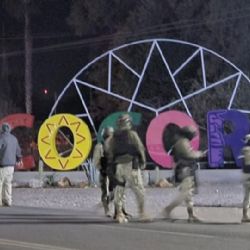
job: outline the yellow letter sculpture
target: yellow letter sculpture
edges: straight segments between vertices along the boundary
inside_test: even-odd
[[[75,116],[70,114],[58,114],[47,118],[40,128],[38,136],[38,147],[40,155],[45,163],[52,168],[58,170],[69,170],[73,169],[77,167],[87,158],[92,146],[92,140],[90,131],[86,123],[85,124],[82,120]],[[72,133],[74,137],[74,144],[71,153],[68,157],[61,157],[58,153],[55,142],[56,136],[60,127],[65,127],[69,128]]]

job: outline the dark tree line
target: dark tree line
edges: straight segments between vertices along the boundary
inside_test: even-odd
[[[246,0],[240,2],[211,0],[207,1],[182,1],[178,0],[160,1],[143,0],[139,1],[126,1],[114,0],[107,3],[96,1],[79,0],[73,2],[68,20],[69,24],[77,35],[82,36],[90,35],[97,38],[95,48],[103,51],[128,42],[150,38],[174,38],[199,44],[222,55],[240,67],[244,72],[248,73],[249,58],[248,54],[250,21],[249,11],[250,5]],[[147,88],[141,91],[140,101],[144,100],[148,105],[157,106],[171,101],[176,98],[171,88],[164,92],[162,85],[171,81],[165,75],[164,69],[159,67],[159,60],[155,54],[150,69],[150,73],[144,75]],[[212,109],[225,108],[229,102],[234,86],[233,82],[210,91],[205,95],[201,95],[186,102],[191,106],[192,114],[202,128],[206,128],[206,112]],[[230,68],[214,62],[214,58],[205,54],[207,66],[206,70],[208,83],[212,83],[230,74]],[[179,81],[183,86],[185,92],[196,91],[201,81],[201,72],[194,64],[185,75],[180,77]],[[123,56],[127,63],[140,65],[146,48],[140,48],[136,54],[132,51]],[[126,95],[125,91],[134,85],[126,80],[126,75],[121,69],[117,69],[115,76],[123,89],[119,93]],[[88,79],[93,82],[98,82],[106,69],[104,65],[100,65]],[[243,86],[236,98],[236,102],[242,106],[249,97],[248,91],[243,91],[247,86]],[[106,113],[101,105],[104,101],[99,97],[96,102],[92,104],[96,114],[105,117]],[[172,49],[171,58],[178,57],[178,46]],[[95,49],[89,51],[89,59],[97,56]],[[124,105],[116,103],[115,108],[108,111],[116,111],[117,107],[123,109]],[[183,106],[177,105],[175,109],[184,110]],[[154,98],[150,97],[149,92],[154,94]],[[99,113],[95,106],[100,106]]]

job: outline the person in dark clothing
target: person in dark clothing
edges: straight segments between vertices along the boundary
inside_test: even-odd
[[[14,168],[17,162],[20,164],[22,163],[21,159],[22,159],[21,151],[17,138],[12,134],[11,133],[11,128],[9,124],[8,123],[4,123],[1,128],[0,141],[0,206],[11,206],[12,204],[12,182],[14,170]]]

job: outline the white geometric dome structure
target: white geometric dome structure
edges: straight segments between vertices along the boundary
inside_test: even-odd
[[[162,112],[172,109],[180,109],[193,117],[193,105],[198,105],[204,100],[203,95],[208,94],[209,98],[221,98],[221,102],[220,107],[213,107],[213,101],[207,104],[208,111],[215,108],[232,109],[236,109],[246,113],[250,113],[250,105],[246,93],[249,87],[250,80],[239,68],[222,56],[215,52],[193,43],[171,39],[149,39],[125,44],[109,51],[96,58],[81,69],[64,88],[58,97],[51,110],[49,117],[60,110],[59,113],[66,112],[70,105],[63,102],[66,97],[70,95],[72,100],[78,100],[77,110],[70,110],[71,113],[79,117],[86,117],[97,135],[97,126],[93,118],[89,109],[90,97],[86,93],[86,89],[91,89],[97,92],[125,102],[126,111],[135,111],[142,109],[147,112],[151,112],[155,116]],[[102,79],[98,80],[91,78],[91,72],[97,73],[98,69],[102,69]],[[122,75],[126,71],[125,75],[131,78],[128,80],[123,80]],[[154,72],[155,76],[149,77],[151,68]],[[68,94],[74,90],[75,94]],[[140,51],[136,55],[136,49]],[[115,112],[117,107],[113,107]],[[154,64],[151,63],[153,59]]]

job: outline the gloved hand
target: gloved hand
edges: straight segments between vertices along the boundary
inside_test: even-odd
[[[144,170],[146,168],[146,164],[147,163],[143,162],[141,163],[140,164],[140,169]]]
[[[203,157],[207,156],[208,150],[204,150],[202,153],[202,157]]]

